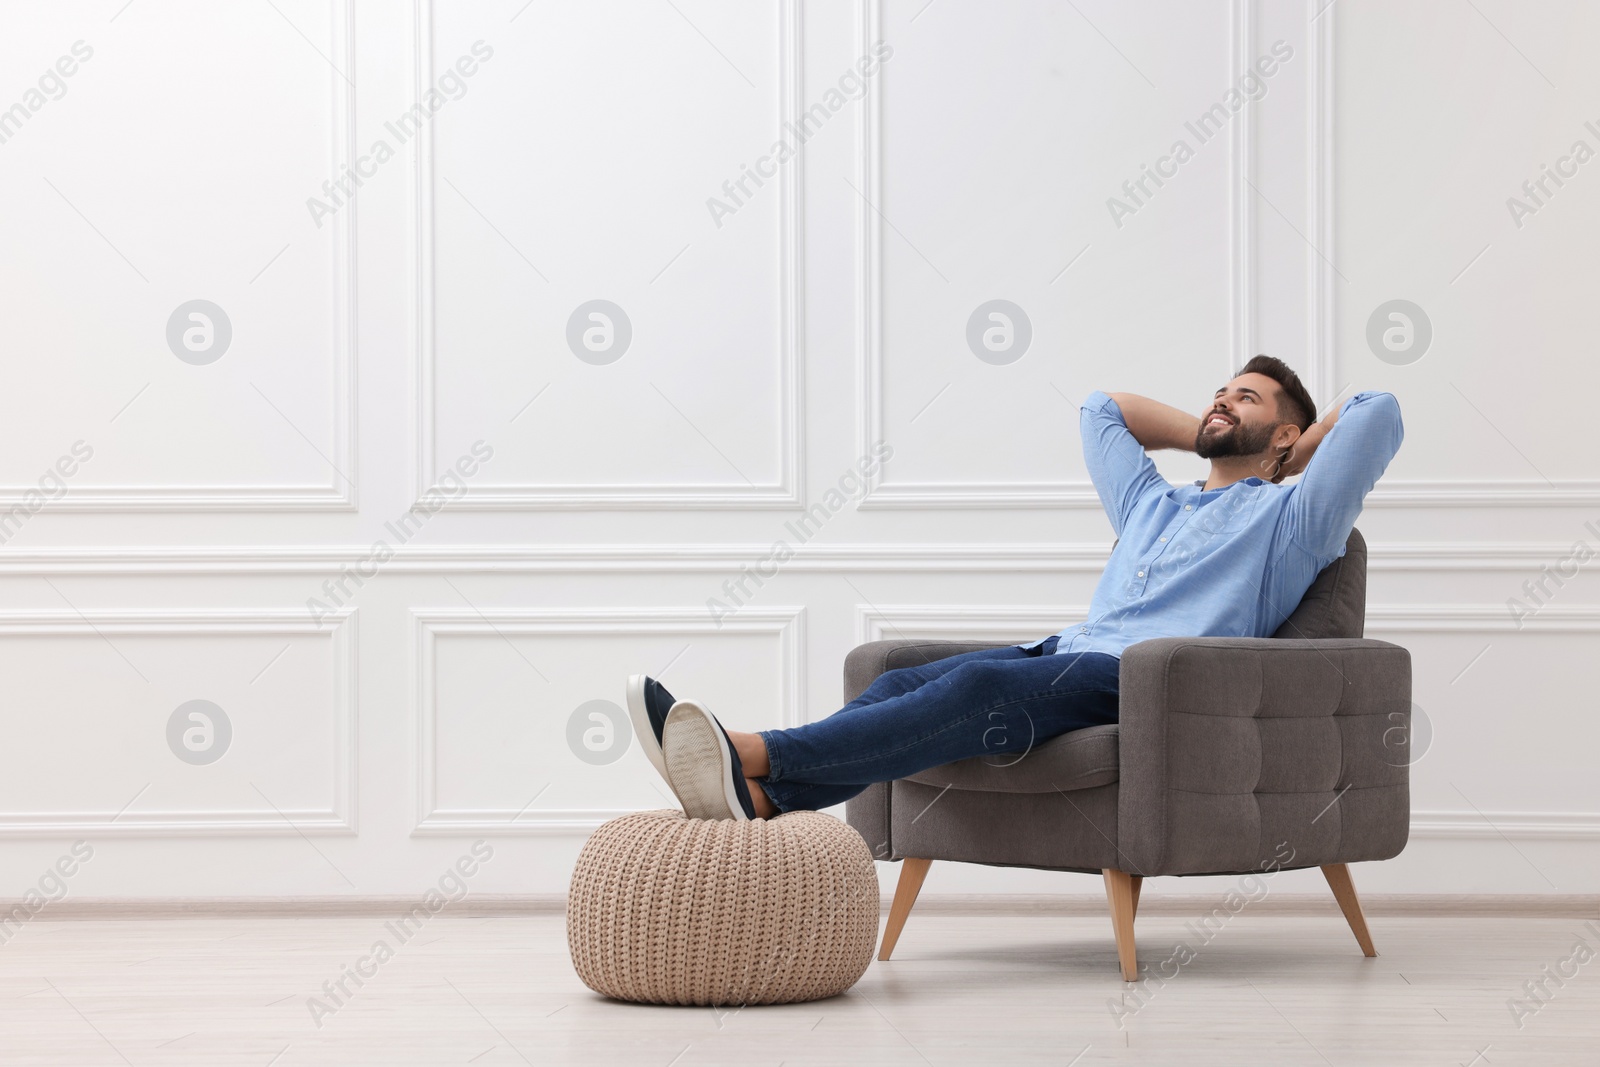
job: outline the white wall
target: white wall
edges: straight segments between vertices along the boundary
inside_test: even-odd
[[[0,654],[9,742],[0,753],[0,893],[20,895],[77,838],[95,848],[70,885],[79,897],[412,894],[482,835],[496,846],[474,887],[493,893],[560,893],[585,832],[611,814],[665,803],[636,744],[605,766],[579,759],[568,728],[587,701],[621,702],[625,675],[649,671],[745,729],[821,718],[840,704],[843,655],[871,635],[963,632],[1019,641],[1051,632],[1088,602],[1111,538],[1078,455],[1075,404],[1092,388],[1135,390],[1196,411],[1248,354],[1271,351],[1298,366],[1324,405],[1362,388],[1395,391],[1406,410],[1407,442],[1359,523],[1373,548],[1368,632],[1413,649],[1416,693],[1434,736],[1415,768],[1413,841],[1401,858],[1359,872],[1367,892],[1593,893],[1600,885],[1600,810],[1593,784],[1600,595],[1587,567],[1519,626],[1505,603],[1581,540],[1600,547],[1600,492],[1584,405],[1598,375],[1585,353],[1600,163],[1589,164],[1517,228],[1504,201],[1587,132],[1596,16],[1581,5],[1313,3],[1011,4],[910,0],[752,4],[279,0],[277,6],[107,0],[93,5],[7,4],[0,12],[0,107],[24,105],[0,146],[6,339],[0,407],[0,508],[49,502],[0,531]],[[1420,304],[1435,333],[1422,359],[1392,366],[1366,345],[1367,318],[1392,298]],[[1101,892],[1089,878],[944,865],[928,892]],[[968,317],[995,298],[1023,308],[1033,340],[1015,363],[984,362],[967,346]],[[168,317],[195,298],[224,309],[233,338],[213,363],[181,360],[167,342]],[[168,720],[192,699],[221,707],[232,731],[222,758],[194,765],[169,748]],[[612,363],[568,348],[568,318],[593,299],[624,309],[632,341]],[[1293,53],[1205,144],[1187,128],[1281,40]],[[804,149],[716,216],[707,204],[818,104]],[[1183,138],[1195,155],[1119,221],[1106,202]],[[737,599],[723,590],[781,543],[797,552]],[[26,90],[80,39],[94,53],[35,99]],[[836,86],[881,39],[891,50],[850,100]],[[368,175],[351,202],[335,206],[321,188],[349,163]],[[420,136],[399,135],[397,120],[447,78]],[[894,450],[861,491],[852,471],[880,440]],[[813,538],[787,526],[819,502],[830,512]],[[1199,477],[1199,460],[1165,454],[1169,478]],[[408,508],[444,496],[447,506],[404,525]]]

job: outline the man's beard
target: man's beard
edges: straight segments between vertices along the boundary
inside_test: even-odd
[[[1221,429],[1207,434],[1204,424],[1197,435],[1195,450],[1202,459],[1224,458],[1235,456],[1251,456],[1264,453],[1269,447],[1273,436],[1281,423],[1265,426],[1248,426],[1240,422],[1229,429]]]

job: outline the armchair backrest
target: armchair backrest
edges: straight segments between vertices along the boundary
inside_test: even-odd
[[[1363,536],[1353,527],[1346,544],[1346,553],[1324,568],[1307,591],[1297,608],[1273,634],[1273,638],[1360,638],[1364,636],[1367,548]]]

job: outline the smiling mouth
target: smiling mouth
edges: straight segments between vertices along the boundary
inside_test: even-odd
[[[1219,414],[1213,414],[1207,418],[1205,425],[1206,430],[1218,425],[1230,427],[1235,425],[1227,416]]]

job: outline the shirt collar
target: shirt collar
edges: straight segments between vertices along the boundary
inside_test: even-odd
[[[1216,490],[1205,490],[1204,486],[1206,479],[1197,479],[1192,484],[1199,492],[1218,492],[1232,487],[1230,486],[1221,487]],[[1254,476],[1249,476],[1240,483],[1232,483],[1235,484],[1260,485],[1265,484],[1264,480]]]

